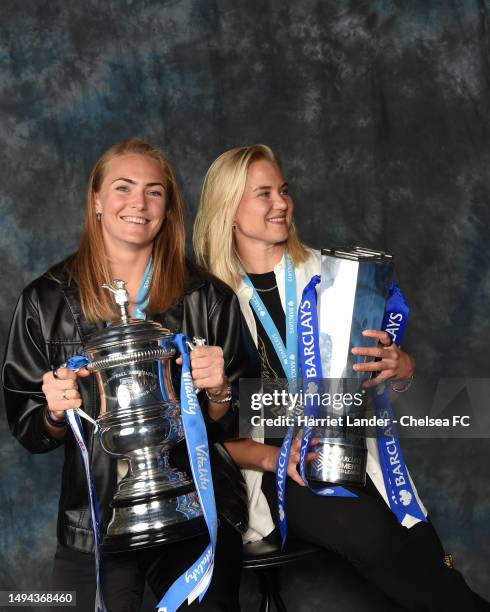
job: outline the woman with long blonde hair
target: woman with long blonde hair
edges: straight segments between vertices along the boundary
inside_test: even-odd
[[[269,147],[260,144],[228,150],[213,162],[205,178],[194,228],[193,240],[197,261],[209,271],[230,285],[237,293],[241,308],[259,352],[262,379],[270,381],[292,377],[296,366],[289,349],[291,330],[286,324],[286,315],[295,299],[299,305],[303,289],[320,270],[320,252],[308,248],[299,240],[293,221],[293,201],[276,156]],[[413,487],[420,511],[420,519],[406,514],[402,524],[398,523],[390,507],[375,440],[367,438],[367,485],[355,490],[357,497],[321,497],[310,492],[297,470],[301,441],[300,436],[293,441],[287,469],[288,476],[285,491],[288,533],[343,555],[365,576],[405,610],[465,610],[488,609],[484,601],[471,592],[458,572],[444,563],[444,551],[435,530],[425,517],[427,513]],[[276,493],[275,470],[282,440],[258,437],[228,442],[226,448],[243,469],[249,492],[249,528],[244,537],[245,541],[268,540],[276,541],[280,522]],[[414,372],[415,360],[395,345],[385,331],[365,330],[364,335],[379,342],[376,348],[359,347],[352,349],[356,355],[378,359],[353,366],[359,371],[379,373],[366,384],[370,386],[389,380],[396,390],[403,391]],[[291,291],[291,278],[295,279],[294,297],[286,299],[287,291]],[[314,444],[307,456],[310,461],[314,456]]]
[[[92,531],[83,463],[65,417],[66,410],[82,407],[94,420],[100,412],[100,398],[95,382],[86,367],[76,373],[59,365],[83,350],[89,336],[118,318],[109,293],[101,287],[116,278],[126,281],[131,316],[156,320],[172,331],[205,338],[209,346],[198,346],[191,354],[191,373],[207,423],[219,524],[213,579],[199,609],[239,611],[238,595],[241,567],[241,531],[246,528],[246,495],[240,473],[219,442],[233,434],[232,404],[235,400],[237,379],[254,371],[237,300],[229,288],[184,259],[184,210],[181,194],[170,165],[161,150],[141,140],[131,139],[109,148],[96,163],[89,177],[85,223],[77,252],[25,287],[15,310],[7,346],[3,372],[5,402],[11,431],[30,453],[43,453],[64,445],[65,453],[58,519],[58,540],[51,589],[77,592],[77,610],[93,609],[95,586]],[[146,579],[158,600],[171,584],[207,548],[208,536],[200,535],[185,541],[106,555],[102,559],[102,594],[109,611],[139,610]],[[110,502],[117,483],[124,473],[124,464],[104,453],[93,428],[84,421],[93,477],[100,504],[100,525],[103,534],[111,517]],[[173,454],[173,465],[190,471],[185,445],[179,445]]]

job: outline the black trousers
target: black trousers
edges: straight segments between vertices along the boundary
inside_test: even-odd
[[[351,489],[358,494],[359,498],[322,498],[288,478],[286,488],[286,505],[288,533],[301,539],[335,552],[348,559],[355,568],[404,610],[437,612],[441,611],[470,612],[490,609],[490,605],[470,589],[461,574],[455,569],[447,567],[443,562],[444,550],[435,530],[431,523],[420,523],[409,529],[400,525],[368,476],[366,488]],[[277,509],[274,473],[265,473],[263,480],[263,490],[272,509]],[[273,511],[273,517],[277,525],[279,520]]]
[[[158,601],[177,577],[186,570],[189,566],[204,550],[209,541],[207,535],[172,544],[123,553],[103,555],[102,566],[102,586],[104,601],[109,612],[136,612],[140,610],[146,580]],[[213,577],[207,592],[201,604],[196,600],[189,608],[185,601],[181,609],[196,609],[200,612],[240,612],[239,593],[242,559],[242,536],[224,520],[220,519]],[[51,590],[72,590],[77,592],[77,607],[69,609],[84,612],[94,611],[95,593],[95,573],[93,556],[58,545],[54,561]]]

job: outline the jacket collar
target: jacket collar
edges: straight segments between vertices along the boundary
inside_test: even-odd
[[[84,315],[81,306],[80,297],[78,288],[74,282],[69,285],[66,283],[62,285],[62,290],[73,317],[76,326],[83,344],[85,345],[89,337],[97,331],[104,328],[104,322],[95,322],[87,320]]]
[[[52,267],[48,274],[50,278],[58,282],[71,312],[77,329],[83,344],[94,333],[104,328],[104,323],[90,321],[85,318],[81,305],[79,290],[75,281],[68,282],[68,274],[66,266],[68,259]],[[186,259],[187,276],[184,287],[184,296],[193,292],[204,286],[210,276],[205,271],[196,264],[190,260]],[[165,325],[171,329],[180,329],[182,322],[182,315],[183,299],[180,302],[171,308],[163,315],[156,315],[152,318],[163,321]]]

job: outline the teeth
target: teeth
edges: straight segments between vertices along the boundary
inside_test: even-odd
[[[281,222],[286,220],[286,217],[274,217],[276,218],[272,218],[266,219],[269,221],[276,222],[280,221]]]
[[[141,225],[148,223],[148,220],[144,219],[145,218],[135,217],[126,216],[121,218],[128,223],[141,224],[143,224]]]

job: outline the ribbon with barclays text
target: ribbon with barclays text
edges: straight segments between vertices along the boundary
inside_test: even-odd
[[[313,423],[317,416],[319,396],[317,392],[322,384],[322,371],[319,347],[317,305],[316,285],[320,282],[320,276],[314,276],[303,291],[297,322],[297,336],[299,360],[303,388],[306,392],[304,414],[308,423]],[[289,427],[280,449],[276,466],[276,486],[278,502],[279,527],[284,547],[287,535],[286,491],[287,467],[295,428],[294,424]],[[314,494],[327,497],[357,497],[356,494],[341,486],[332,486],[324,488],[311,488],[305,475],[305,468],[306,458],[314,428],[308,425],[303,428],[299,463],[301,476],[303,480]]]
[[[374,405],[376,417],[384,420],[384,427],[377,426],[377,442],[384,481],[390,506],[400,524],[407,515],[426,522],[427,519],[419,503],[408,474],[400,444],[397,436],[393,410],[390,399],[390,385],[383,383],[374,389]],[[390,286],[382,327],[392,338],[395,345],[400,346],[408,321],[409,307],[408,302],[396,283],[392,282]]]

